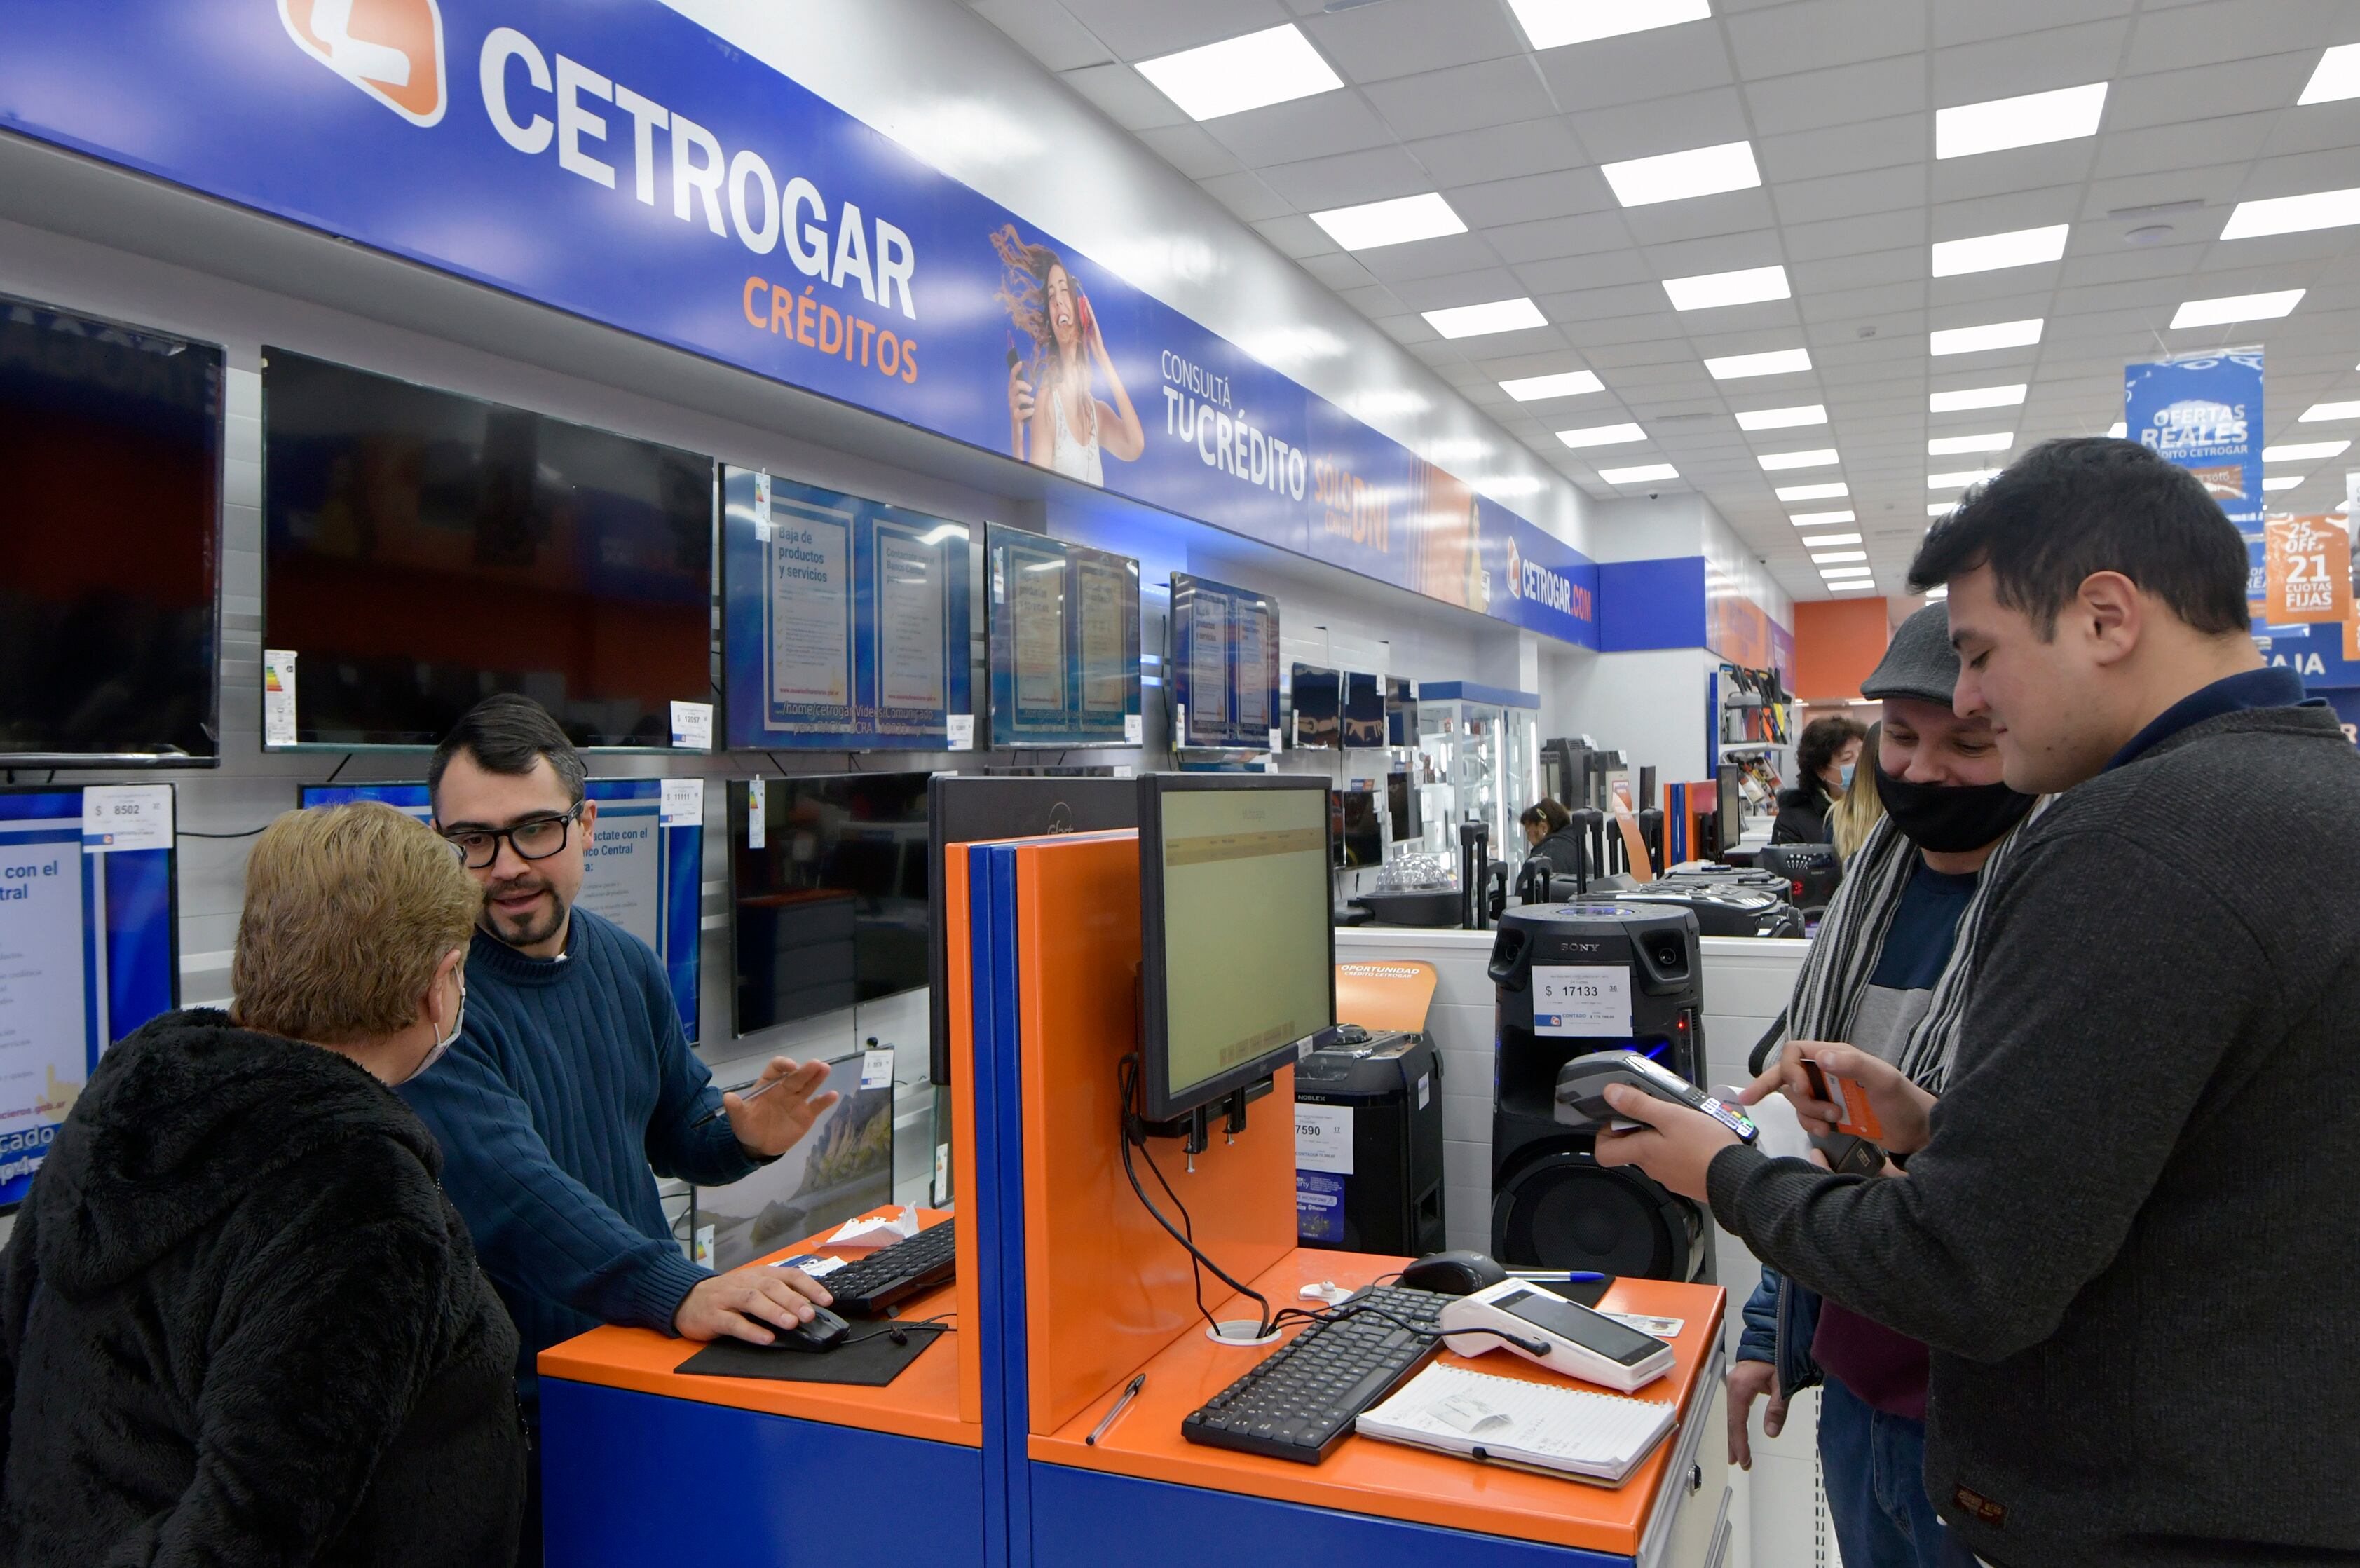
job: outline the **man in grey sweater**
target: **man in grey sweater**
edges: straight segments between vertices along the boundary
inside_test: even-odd
[[[1932,1347],[1925,1483],[1953,1532],[1984,1560],[2002,1566],[2360,1562],[2360,1252],[2351,1210],[2360,1181],[2360,756],[2289,671],[2264,668],[2249,632],[2245,544],[2195,477],[2130,443],[2088,438],[2037,447],[1930,532],[1912,568],[1913,587],[1949,583],[1951,639],[1961,658],[1956,711],[1991,718],[2009,786],[2060,797],[2030,825],[1994,884],[1947,1091],[1929,1110],[1879,1091],[1906,1177],[1847,1178],[1739,1146],[1710,1119],[1633,1094],[1616,1108],[1647,1128],[1600,1139],[1601,1163],[1633,1165],[1711,1208],[1760,1257],[1817,1292]]]

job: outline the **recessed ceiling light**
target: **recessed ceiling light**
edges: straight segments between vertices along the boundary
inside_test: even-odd
[[[1974,388],[1931,393],[1929,399],[1929,411],[1937,413],[2021,405],[2025,400],[2028,389],[2026,383]]]
[[[1936,356],[1988,350],[2032,345],[2040,343],[2044,320],[2036,318],[1972,327],[1935,330],[1929,334],[1929,353]]]
[[[1787,300],[1793,296],[1783,265],[1666,280],[1662,283],[1675,310],[1682,312],[1754,302]]]
[[[2360,187],[2238,203],[2219,237],[2229,240],[2335,227],[2360,223]]]
[[[1927,516],[1939,518],[1946,516],[1955,510],[1957,504],[1956,500],[1929,502],[1927,506]]]
[[[2299,416],[2299,422],[2312,422],[2360,418],[2360,400],[2315,403]]]
[[[1757,187],[1763,183],[1749,142],[1741,141],[1602,165],[1601,170],[1622,205],[1629,207]]]
[[[2108,429],[2105,434],[2114,439],[2125,439],[2127,429],[2125,422],[2116,421]]]
[[[2277,492],[2298,487],[2303,482],[2305,476],[2266,476],[2262,483],[2262,489],[2267,492]]]
[[[2348,449],[2352,444],[2348,439],[2264,446],[2263,455],[2264,462],[2301,462],[2335,456]]]
[[[1831,580],[1849,578],[1869,577],[1873,576],[1873,569],[1866,566],[1831,566],[1819,568],[1822,577]]]
[[[1825,405],[1812,404],[1738,412],[1735,417],[1742,430],[1751,432],[1807,426],[1827,423]]]
[[[2056,260],[2063,255],[2070,234],[2070,225],[2059,225],[1934,243],[1931,248],[1931,275],[1939,278]]]
[[[2182,302],[2169,325],[2174,330],[2284,317],[2292,312],[2306,292],[2303,289]]]
[[[1874,590],[1878,586],[1872,580],[1830,581],[1826,586],[1829,591],[1836,593],[1853,591]]]
[[[2015,439],[2012,432],[1998,432],[1929,439],[1928,444],[1928,455],[1943,455],[1991,451],[2005,451],[2013,446]]]
[[[1812,368],[1808,349],[1797,348],[1762,353],[1706,358],[1705,367],[1715,379],[1735,379],[1801,371]]]
[[[1848,510],[1809,512],[1791,515],[1790,521],[1797,527],[1809,527],[1854,522],[1855,512]]]
[[[1619,486],[1675,478],[1678,477],[1677,468],[1668,463],[1600,470],[1600,478],[1608,484]]]
[[[1757,461],[1765,471],[1774,472],[1834,465],[1840,460],[1836,449],[1825,448],[1778,454],[1760,455]]]
[[[1309,217],[1348,252],[1467,232],[1467,226],[1440,193],[1426,193],[1312,213]]]
[[[1547,325],[1545,316],[1528,296],[1421,313],[1426,320],[1447,340]]]
[[[1202,121],[1340,88],[1343,82],[1295,25],[1290,23],[1139,62],[1136,69],[1193,119]]]
[[[1934,586],[1927,589],[1923,597],[1929,602],[1946,600],[1950,591],[1947,584]]]
[[[1810,557],[1815,565],[1830,565],[1867,561],[1867,553],[1860,550],[1839,550],[1815,554]]]
[[[1805,537],[1801,541],[1807,549],[1830,548],[1863,543],[1863,536],[1857,532],[1841,532],[1837,533]]]
[[[2093,136],[2097,131],[2107,93],[2107,83],[2101,82],[1939,109],[1936,115],[1936,159],[1942,159]]]
[[[1837,482],[1783,487],[1775,490],[1776,499],[1783,502],[1831,499],[1849,496],[1848,484]],[[1851,513],[1846,513],[1842,521],[1851,521]],[[1830,517],[1824,521],[1837,521]]]
[[[1533,49],[1538,50],[1709,18],[1710,12],[1708,0],[1510,0],[1510,5]]]
[[[1995,477],[2002,470],[1994,468],[1958,471],[1928,475],[1928,489],[1943,489],[1971,486]]]
[[[1586,369],[1505,380],[1499,383],[1502,390],[1517,401],[1527,401],[1591,393],[1602,390],[1602,383],[1594,373]]]
[[[2360,43],[2338,45],[2327,49],[2297,101],[2300,106],[2360,96]]]
[[[1638,424],[1632,422],[1560,431],[1556,433],[1557,439],[1568,447],[1577,449],[1637,442],[1646,439],[1644,432]]]

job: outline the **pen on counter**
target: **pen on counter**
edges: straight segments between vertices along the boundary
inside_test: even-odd
[[[1113,1406],[1086,1438],[1086,1445],[1094,1446],[1114,1423],[1142,1389],[1146,1376],[1143,1372],[1134,1376]]]
[[[1510,1269],[1506,1271],[1510,1277],[1532,1283],[1594,1283],[1606,1279],[1609,1276],[1596,1271],[1537,1269]]]
[[[757,1083],[751,1081],[723,1091],[726,1093],[738,1093],[748,1102],[763,1094],[785,1080],[783,1077]],[[691,1122],[692,1130],[699,1128],[724,1114],[726,1108],[717,1107]]]

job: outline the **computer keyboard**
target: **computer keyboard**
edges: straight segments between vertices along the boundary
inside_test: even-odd
[[[947,1219],[818,1278],[833,1297],[833,1310],[847,1318],[874,1318],[899,1302],[948,1282],[955,1277],[955,1219]]]
[[[1451,1296],[1393,1286],[1365,1288],[1337,1307],[1330,1317],[1315,1321],[1183,1421],[1183,1436],[1188,1441],[1314,1464],[1320,1463],[1352,1432],[1356,1416],[1386,1398],[1437,1355],[1438,1314]],[[1353,1307],[1373,1307],[1390,1315],[1351,1314]]]

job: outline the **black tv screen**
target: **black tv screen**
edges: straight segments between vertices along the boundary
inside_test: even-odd
[[[295,654],[292,726],[274,735],[266,702],[267,744],[433,745],[474,703],[495,692],[523,692],[548,707],[579,746],[668,747],[674,701],[711,704],[713,465],[707,457],[275,349],[265,350],[265,649]]]
[[[1376,749],[1387,744],[1387,719],[1384,691],[1380,677],[1369,673],[1349,673],[1345,677],[1342,719],[1343,744],[1349,748]]]
[[[1349,869],[1370,868],[1383,863],[1382,836],[1376,795],[1368,790],[1349,790],[1338,793],[1338,829],[1340,841],[1340,865]]]
[[[224,357],[220,348],[21,302],[0,300],[0,762],[19,765],[214,765],[218,762],[217,670]]]
[[[1397,747],[1410,747],[1419,743],[1419,731],[1413,682],[1405,677],[1386,677],[1385,683],[1384,707],[1387,745]]]
[[[1335,749],[1339,745],[1343,677],[1337,671],[1298,663],[1293,666],[1291,682],[1294,721],[1293,727],[1294,745],[1297,748]]]
[[[927,772],[732,780],[728,791],[736,1033],[741,1035],[926,986],[928,979]]]

